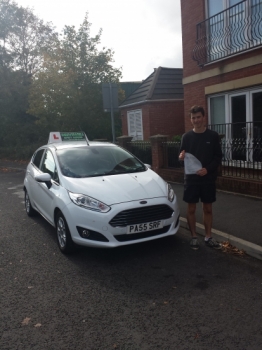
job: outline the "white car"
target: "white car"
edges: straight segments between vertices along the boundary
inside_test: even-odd
[[[48,145],[38,148],[27,167],[24,183],[26,213],[31,216],[37,211],[52,225],[56,227],[57,239],[60,250],[64,253],[70,253],[76,245],[110,248],[147,241],[175,234],[179,227],[179,210],[175,194],[171,186],[147,166],[126,150],[114,144],[103,142],[89,142],[84,133],[69,133],[51,132]]]

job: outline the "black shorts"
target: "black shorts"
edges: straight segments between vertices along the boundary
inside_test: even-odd
[[[216,186],[215,182],[209,182],[207,183],[203,181],[198,181],[200,182],[195,182],[191,183],[185,182],[184,187],[184,193],[183,200],[188,203],[198,203],[199,199],[204,203],[212,203],[216,201]]]

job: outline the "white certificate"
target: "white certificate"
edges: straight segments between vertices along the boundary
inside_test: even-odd
[[[190,153],[185,153],[184,163],[185,167],[185,174],[196,174],[197,171],[201,169],[202,169],[202,165],[200,161],[193,155]]]

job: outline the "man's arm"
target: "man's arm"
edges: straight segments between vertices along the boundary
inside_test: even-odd
[[[184,136],[183,134],[181,141],[179,152],[179,161],[180,161],[182,166],[184,165],[185,149],[185,145]]]

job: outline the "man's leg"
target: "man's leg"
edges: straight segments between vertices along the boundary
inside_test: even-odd
[[[217,242],[211,237],[212,221],[213,216],[212,213],[212,203],[203,203],[203,218],[205,230],[205,244],[210,247],[216,249],[221,249],[223,245]]]
[[[205,229],[205,234],[206,238],[210,238],[211,236],[212,222],[213,218],[212,209],[212,203],[203,203],[203,221]]]
[[[195,250],[197,250],[199,249],[199,245],[196,233],[196,218],[195,214],[196,208],[196,203],[188,203],[187,214],[187,220],[188,224],[192,237],[192,239],[190,243],[190,247]]]
[[[187,220],[188,224],[192,237],[197,237],[196,232],[196,218],[195,214],[196,208],[196,203],[188,203],[187,212]]]

